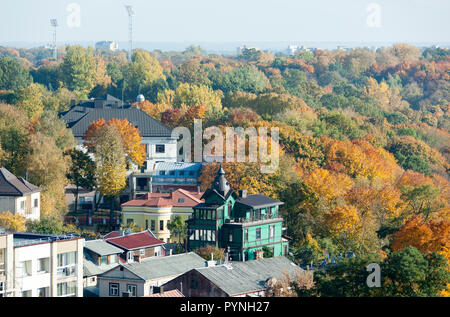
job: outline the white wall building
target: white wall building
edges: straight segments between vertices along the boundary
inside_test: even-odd
[[[40,195],[41,189],[25,180],[24,178],[19,178],[14,175],[4,168],[0,168],[0,212],[4,212],[8,211],[14,214],[19,214],[29,220],[40,220]]]
[[[0,235],[0,296],[13,297],[83,297],[83,249],[84,239],[76,236],[58,236],[23,233],[5,233]]]

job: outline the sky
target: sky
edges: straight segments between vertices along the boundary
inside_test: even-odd
[[[450,43],[450,1],[444,0],[254,0],[75,0],[0,0],[0,43],[17,42],[38,42],[49,43],[53,37],[49,19],[56,18],[59,24],[57,36],[58,42],[98,41],[103,40],[126,41],[128,37],[128,17],[124,4],[132,5],[136,14],[134,18],[134,42],[232,42],[261,41],[265,42],[280,41],[310,42],[333,41],[369,42]]]

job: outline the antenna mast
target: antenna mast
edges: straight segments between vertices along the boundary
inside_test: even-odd
[[[128,13],[129,19],[129,52],[128,57],[130,61],[131,59],[133,47],[133,18],[135,15],[135,14],[131,5],[126,5],[125,7]]]
[[[57,48],[56,35],[58,23],[57,24],[57,19],[51,19],[50,21],[51,25],[54,29],[53,36],[53,41],[52,45],[53,53],[53,57],[56,61],[57,59]]]

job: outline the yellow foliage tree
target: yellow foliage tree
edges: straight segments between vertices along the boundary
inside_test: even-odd
[[[5,212],[1,212],[0,215],[0,227],[14,232],[21,232],[25,231],[26,227],[26,219],[22,216],[18,214],[12,214],[11,212],[7,211]]]

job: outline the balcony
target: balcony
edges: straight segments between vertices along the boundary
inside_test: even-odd
[[[76,266],[75,264],[73,265],[62,267],[57,268],[57,277],[58,279],[67,277],[76,276]]]

